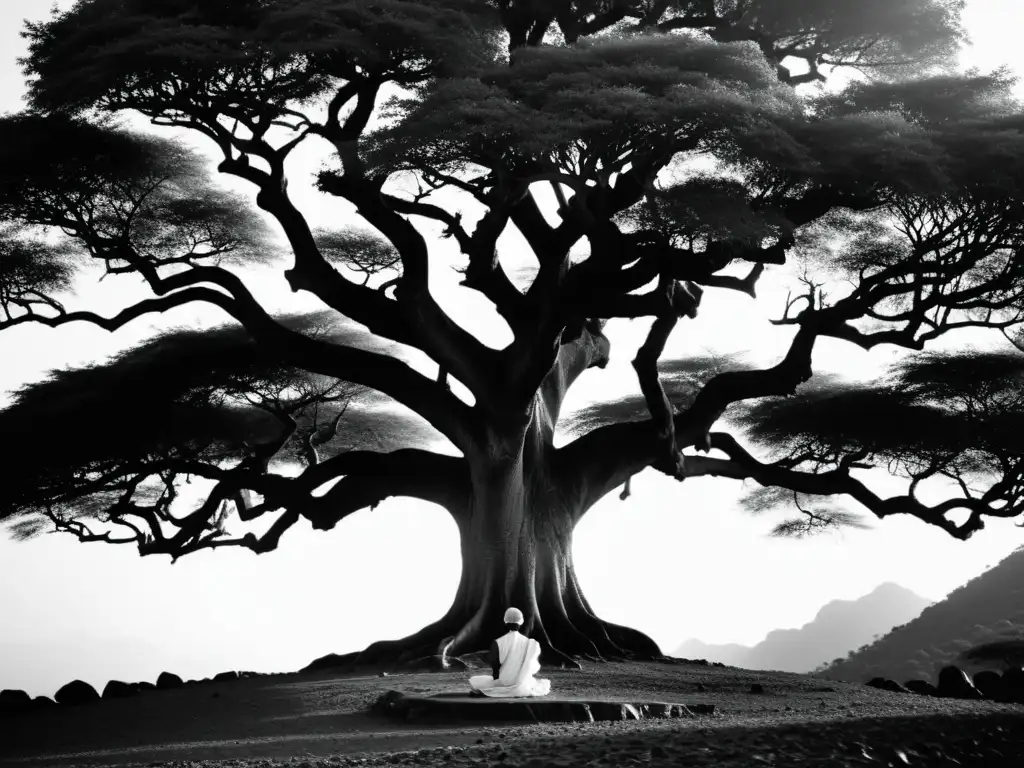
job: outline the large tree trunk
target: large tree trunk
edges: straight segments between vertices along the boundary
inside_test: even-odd
[[[462,574],[453,605],[442,619],[404,640],[376,643],[360,654],[359,661],[405,660],[439,653],[450,657],[487,649],[492,640],[504,633],[503,614],[508,607],[518,607],[525,616],[524,632],[541,643],[543,664],[578,666],[578,659],[624,658],[645,659],[662,657],[658,646],[643,633],[597,619],[583,595],[574,570],[572,558],[572,533],[584,505],[578,489],[563,487],[550,467],[551,443],[536,417],[528,430],[512,438],[495,438],[485,455],[470,457],[472,492],[468,511],[458,516],[461,542]]]

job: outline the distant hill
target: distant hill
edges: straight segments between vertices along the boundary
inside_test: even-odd
[[[1020,547],[996,565],[952,592],[942,601],[925,609],[916,619],[894,629],[876,642],[857,650],[848,657],[829,666],[819,675],[830,679],[862,682],[877,675],[903,682],[912,678],[935,682],[939,669],[949,664],[956,664],[970,671],[980,668],[962,663],[958,657],[967,648],[1000,639],[1024,638],[1024,547]]]
[[[884,583],[867,595],[855,600],[834,600],[822,607],[813,621],[797,629],[782,629],[771,631],[763,641],[752,647],[735,644],[713,645],[694,639],[685,640],[673,653],[674,657],[701,658],[747,669],[788,671],[806,673],[837,657],[844,656],[850,651],[889,631],[896,625],[907,622],[919,615],[932,602],[895,583]]]
[[[747,663],[752,647],[740,644],[708,644],[694,637],[683,642],[672,654],[676,658],[695,659],[705,659],[712,662],[720,662],[728,666],[743,668],[748,668]]]

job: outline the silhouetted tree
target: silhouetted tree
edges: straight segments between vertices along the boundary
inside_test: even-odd
[[[854,519],[842,511],[820,512],[800,499],[847,494],[879,516],[904,512],[966,537],[985,515],[1016,516],[1019,492],[1005,439],[980,430],[941,435],[930,421],[938,410],[956,423],[960,396],[922,382],[894,400],[890,391],[814,388],[742,413],[754,435],[786,455],[768,464],[716,426],[750,402],[790,395],[810,379],[814,342],[828,336],[867,349],[886,343],[914,350],[958,327],[1012,328],[1020,319],[1022,120],[1003,73],[958,75],[942,68],[962,39],[956,0],[687,0],[376,0],[83,0],[29,29],[30,112],[2,120],[0,210],[6,225],[0,287],[4,325],[85,321],[113,331],[135,318],[195,302],[216,305],[237,324],[206,333],[171,332],[92,369],[60,372],[19,392],[1,420],[16,478],[2,510],[25,536],[51,524],[86,541],[131,542],[145,555],[233,545],[266,552],[301,518],[321,530],[394,494],[436,502],[452,513],[461,537],[462,577],[450,611],[411,638],[370,646],[361,660],[475,651],[500,629],[505,606],[520,606],[548,661],[661,654],[649,637],[595,617],[577,582],[570,553],[573,528],[594,503],[649,466],[680,480],[703,474],[754,480],[770,489],[761,506],[795,493],[805,514],[782,533]],[[671,331],[714,291],[753,292],[766,268],[802,262],[808,287],[778,322],[794,331],[789,352],[772,368],[659,360]],[[605,320],[648,317],[654,322],[634,361],[641,396],[576,413],[573,440],[555,447],[563,400],[578,376],[610,359]],[[988,496],[938,505],[875,496],[850,472],[881,460],[915,472],[935,454],[941,471],[1000,475]],[[428,289],[438,228],[464,257],[464,286],[488,298],[514,339],[501,350],[488,347],[445,314]],[[106,121],[124,112],[203,135],[220,155],[218,171],[249,183],[263,218],[207,180],[198,161],[172,142],[144,138]],[[345,214],[354,209],[366,227],[316,230],[296,205],[286,161],[311,143],[332,153],[315,186]],[[327,310],[314,318],[274,318],[240,279],[251,259],[275,262],[274,233],[287,242],[286,284]],[[154,296],[118,312],[68,311],[58,298],[89,265],[142,280]],[[863,417],[846,432],[821,428],[830,402],[892,410],[922,434],[902,443]],[[499,237],[517,229],[538,264],[528,287],[519,288],[499,255]],[[189,512],[176,511],[180,482],[192,476],[212,483],[208,500]],[[385,416],[397,404],[417,415],[420,438],[392,451],[404,424]],[[842,90],[796,91],[835,72],[857,76]],[[233,516],[267,523],[262,533],[233,534]],[[827,296],[813,281],[814,272],[849,288]],[[966,505],[971,520],[957,526],[945,514]],[[437,367],[426,376],[409,362],[416,355]],[[558,210],[544,210],[536,195],[550,190]]]

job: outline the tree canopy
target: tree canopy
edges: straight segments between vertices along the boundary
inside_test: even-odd
[[[1007,72],[957,72],[950,60],[964,40],[960,0],[430,0],[82,0],[26,28],[30,107],[0,119],[0,327],[88,322],[112,331],[137,318],[199,301],[220,308],[232,322],[213,330],[168,332],[110,360],[24,386],[0,419],[13,444],[49,446],[14,458],[19,477],[0,510],[25,536],[52,524],[85,540],[132,542],[146,555],[236,545],[267,552],[301,518],[322,529],[393,494],[440,503],[456,517],[465,543],[500,529],[480,520],[496,502],[487,495],[518,471],[521,502],[563,536],[596,501],[649,466],[680,480],[705,474],[756,482],[752,510],[788,505],[798,513],[776,532],[799,535],[873,515],[909,514],[964,539],[991,517],[1019,517],[1023,491],[1017,442],[1024,355],[1006,344],[1021,328],[1024,292],[1024,115]],[[759,281],[773,273],[795,288],[774,322],[792,343],[778,364],[762,369],[725,356],[662,360],[672,330],[725,290],[755,296]],[[562,415],[562,399],[578,377],[610,360],[606,323],[650,318],[650,330],[635,359],[638,395]],[[433,227],[462,255],[462,286],[486,297],[513,339],[498,350],[449,317],[430,291],[430,273],[440,265]],[[824,337],[864,350],[891,344],[908,355],[878,382],[846,381],[812,372],[814,344]],[[311,315],[275,317],[246,286],[247,269],[284,262],[287,287],[310,297]],[[204,137],[217,155],[217,172],[247,183],[250,193],[226,193],[201,159],[173,139],[132,133],[117,118],[129,114]],[[117,311],[88,305],[87,273],[141,278],[153,296]],[[294,187],[304,182],[362,219],[328,229],[312,223],[295,201]],[[961,329],[987,329],[1004,348],[933,351],[935,342]],[[537,267],[520,289],[498,239],[514,229]],[[177,483],[193,475],[211,482],[210,498],[194,510],[178,510]],[[907,494],[886,498],[870,489],[871,467],[906,478]],[[308,144],[324,151],[314,180],[293,174],[290,157]],[[230,516],[271,521],[262,535],[232,533]],[[929,505],[917,493],[925,480],[944,483],[949,499]],[[575,621],[591,612],[582,601],[562,610]],[[410,355],[433,361],[425,374]]]

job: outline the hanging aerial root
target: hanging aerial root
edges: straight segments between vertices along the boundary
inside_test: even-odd
[[[631,493],[631,485],[632,475],[630,475],[626,480],[624,484],[623,489],[618,498],[623,501],[630,497]]]

